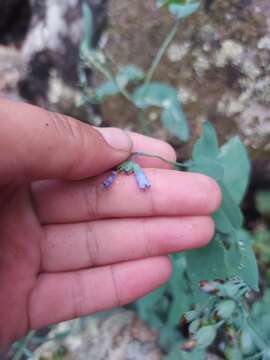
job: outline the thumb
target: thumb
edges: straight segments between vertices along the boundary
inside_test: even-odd
[[[50,112],[31,105],[0,99],[0,185],[7,184],[15,181],[16,183],[40,179],[58,178],[74,180],[85,178],[96,175],[124,161],[130,154],[132,147],[132,141],[124,131],[116,128],[95,128],[69,117],[59,114]]]

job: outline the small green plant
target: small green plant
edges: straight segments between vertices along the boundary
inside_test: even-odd
[[[228,359],[244,359],[251,354],[258,358],[263,354],[263,358],[267,359],[269,355],[269,345],[257,331],[249,315],[249,295],[252,290],[258,293],[259,287],[259,279],[257,263],[253,249],[253,238],[243,227],[244,220],[240,205],[246,192],[250,175],[250,162],[245,148],[238,137],[231,138],[227,143],[220,147],[213,127],[208,122],[204,122],[201,136],[194,145],[191,160],[184,163],[173,163],[176,169],[206,174],[217,181],[221,189],[223,197],[221,207],[213,216],[216,228],[214,237],[210,244],[203,249],[190,251],[184,254],[173,255],[174,274],[170,281],[160,289],[136,302],[133,306],[141,317],[160,331],[160,344],[167,354],[166,359],[203,359],[207,348],[216,342],[220,352]],[[187,141],[190,135],[188,123],[175,89],[169,84],[152,80],[153,75],[165,52],[177,32],[180,23],[199,9],[199,3],[187,0],[156,0],[157,8],[165,7],[174,19],[173,27],[164,40],[147,72],[131,64],[118,68],[111,56],[92,47],[92,17],[90,9],[85,5],[83,9],[85,26],[85,37],[81,47],[81,60],[79,72],[85,102],[100,103],[110,96],[120,94],[138,110],[138,121],[147,122],[147,108],[159,107],[161,123],[171,134],[183,142]],[[88,87],[85,69],[97,70],[107,80],[95,89]],[[181,334],[179,320],[182,315],[186,324],[188,339]],[[248,351],[243,342],[248,336],[252,340],[254,352]],[[111,186],[119,167],[110,176],[103,185],[107,187]],[[156,157],[155,154],[138,153],[132,155]],[[226,342],[217,340],[221,331]],[[120,170],[126,172],[126,162]],[[268,206],[268,203],[260,201],[261,206]]]
[[[166,1],[157,1],[157,7],[166,7],[175,19],[173,27],[164,40],[147,72],[133,65],[127,65],[119,68],[110,55],[103,52],[92,47],[92,16],[91,11],[87,5],[83,6],[84,23],[85,33],[84,40],[82,41],[80,54],[81,58],[81,63],[79,67],[79,77],[82,88],[84,92],[84,102],[99,103],[109,97],[120,93],[127,101],[131,102],[138,111],[138,117],[142,122],[146,121],[145,111],[152,107],[156,107],[160,109],[160,116],[162,124],[172,135],[177,137],[180,141],[187,141],[189,138],[189,130],[185,116],[175,88],[163,82],[152,82],[152,78],[155,71],[170,43],[176,34],[182,20],[198,10],[199,6],[199,2],[176,0],[170,0]],[[107,80],[97,88],[93,89],[88,86],[87,78],[85,70],[89,68],[97,71],[103,75]]]

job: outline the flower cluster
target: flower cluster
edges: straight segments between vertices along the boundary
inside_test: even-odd
[[[140,189],[146,190],[150,188],[151,186],[149,179],[147,177],[140,166],[135,162],[130,160],[128,160],[118,166],[116,170],[112,171],[112,173],[102,182],[101,186],[105,189],[111,187],[116,178],[118,173],[123,173],[127,175],[134,174],[137,183]]]

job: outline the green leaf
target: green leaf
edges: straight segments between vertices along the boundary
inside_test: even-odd
[[[92,48],[93,28],[93,18],[91,8],[84,2],[82,6],[83,21],[83,25],[84,35],[81,46],[83,48],[90,49]]]
[[[95,94],[98,100],[101,101],[106,97],[118,94],[121,90],[125,88],[128,84],[136,82],[142,80],[144,77],[144,72],[140,69],[134,65],[128,65],[128,66],[121,68],[120,71],[113,80],[107,81],[95,89]]]
[[[201,302],[205,298],[199,289],[199,284],[201,280],[205,280],[226,279],[227,275],[226,265],[225,260],[225,249],[221,243],[218,239],[217,235],[207,246],[201,249],[188,251],[186,254],[187,264],[187,273],[190,280],[191,284],[196,292],[196,299]]]
[[[172,4],[185,4],[186,0],[156,0],[156,5],[158,8],[166,6],[167,7]]]
[[[251,355],[256,351],[256,347],[251,334],[249,330],[246,328],[241,332],[240,339],[240,345],[243,355]]]
[[[230,234],[234,231],[234,227],[233,226],[226,215],[223,209],[221,208],[215,212],[212,216],[213,219],[215,223],[216,230],[217,230],[224,234]]]
[[[203,123],[202,130],[202,134],[199,139],[198,139],[194,145],[192,154],[193,160],[198,161],[198,163],[201,158],[205,161],[205,159],[216,159],[219,154],[219,151],[218,142],[215,130],[211,124],[207,121]]]
[[[217,181],[222,180],[224,176],[224,172],[223,168],[217,160],[201,156],[195,160],[190,162],[188,167],[188,171],[192,172],[201,173],[211,177]]]
[[[265,214],[270,214],[270,191],[261,191],[257,192],[255,197],[256,201],[256,207],[259,212],[264,215]]]
[[[175,344],[177,343],[179,344],[180,339],[180,335],[176,328],[171,326],[166,326],[165,324],[159,331],[159,344],[162,348],[164,350],[167,352],[171,349],[172,349]]]
[[[189,308],[191,304],[190,303],[190,295],[187,288],[183,288],[182,287],[181,292],[174,292],[174,297],[172,301],[172,303],[169,309],[168,316],[166,323],[173,327],[180,323],[179,322],[182,316]]]
[[[228,272],[228,276],[238,276],[251,288],[256,291],[259,291],[259,276],[257,263],[252,246],[252,239],[248,232],[242,230],[238,230],[235,232],[237,239],[237,243],[232,243],[228,251],[226,251],[226,260]]]
[[[155,106],[162,107],[165,109],[170,107],[172,103],[178,101],[176,90],[171,86],[161,82],[152,82],[152,83],[140,86],[136,90],[133,97],[135,103],[138,108],[145,109],[151,106]]]
[[[191,306],[193,300],[189,290],[189,285],[187,280],[184,274],[186,268],[185,259],[182,255],[176,259],[174,256],[173,265],[174,269],[173,274],[168,284],[167,283],[168,289],[168,293],[170,293],[172,300],[171,304],[168,310],[168,314],[167,318],[166,323],[173,327],[180,323],[178,322],[182,316]]]
[[[226,349],[226,359],[240,360],[244,360],[244,358],[242,354],[240,349],[238,347],[236,343],[234,347],[230,346],[229,345]]]
[[[235,202],[228,191],[226,187],[222,181],[218,181],[222,192],[222,202],[220,208],[214,213],[212,217],[215,222],[216,230],[224,234],[230,235],[230,240],[233,241],[235,236],[235,230],[241,228],[243,221],[243,216],[241,211],[239,207]]]
[[[119,73],[119,82],[121,82],[121,78],[123,79],[122,81],[126,82],[135,81],[139,81],[143,79],[145,75],[143,70],[140,68],[132,64],[122,67]]]
[[[98,86],[95,90],[95,94],[97,98],[98,101],[100,101],[104,99],[106,97],[118,94],[120,91],[119,87],[115,81],[108,81]]]
[[[189,352],[181,351],[180,348],[179,344],[176,344],[171,350],[169,354],[163,357],[163,360],[200,360],[205,359],[205,354],[204,350],[200,349],[195,349],[191,352]]]
[[[241,227],[243,223],[243,216],[241,211],[237,203],[235,202],[227,188],[222,181],[218,181],[222,192],[222,199],[221,208],[224,212],[224,213],[234,228],[241,228]]]
[[[246,191],[250,175],[250,162],[245,147],[241,141],[238,137],[233,137],[225,144],[221,147],[221,151],[218,157],[218,159],[221,163],[224,169],[224,182],[234,201],[238,204],[241,202]]]
[[[111,76],[107,68],[107,61],[105,56],[101,51],[89,49],[85,47],[82,47],[81,52],[81,58],[86,66],[92,68],[94,68],[99,71],[103,74],[107,74],[108,78],[109,77]]]
[[[162,111],[161,118],[162,122],[172,135],[176,136],[182,141],[187,141],[189,137],[189,130],[186,119],[184,114],[180,103],[178,99],[176,90],[172,87],[166,84],[159,82],[152,82],[152,83],[138,87],[134,93],[133,98],[134,102],[137,107],[142,109],[146,109],[150,107],[155,106],[163,108],[163,113]]]
[[[211,325],[207,325],[209,326],[204,326],[200,328],[198,332],[194,335],[194,338],[197,342],[197,346],[205,348],[212,344],[216,336],[217,331],[215,326]]]
[[[179,4],[173,4],[169,5],[169,10],[172,15],[179,19],[188,17],[189,16],[196,12],[199,8],[200,7],[200,3],[198,2],[193,2],[195,3]]]
[[[182,141],[187,141],[189,138],[189,129],[187,124],[186,117],[181,107],[179,102],[174,102],[169,108],[164,110],[161,114],[161,118],[163,126],[168,129],[170,133],[178,138]]]
[[[163,297],[164,293],[166,290],[166,285],[164,286],[159,288],[148,295],[145,296],[136,302],[139,307],[139,309],[145,309],[148,311],[153,306]]]

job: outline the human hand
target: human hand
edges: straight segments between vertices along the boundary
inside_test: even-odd
[[[153,187],[146,192],[137,188],[133,177],[121,175],[109,190],[102,190],[100,184],[105,177],[104,173],[129,157],[131,151],[142,151],[159,155],[174,162],[176,154],[168,144],[134,133],[127,134],[118,129],[110,128],[97,130],[73,119],[28,105],[0,100],[0,348],[25,335],[27,331],[54,323],[126,304],[162,285],[170,277],[171,267],[167,254],[205,245],[213,236],[214,226],[209,215],[219,207],[221,195],[215,182],[204,175],[178,172],[169,169],[167,165],[156,159],[145,158],[137,161],[144,167]]]

